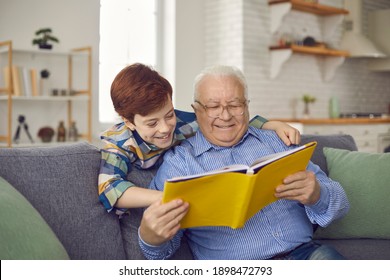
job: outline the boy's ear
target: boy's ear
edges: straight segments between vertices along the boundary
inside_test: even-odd
[[[134,131],[135,129],[135,125],[125,118],[122,117],[123,120],[125,124],[130,130]]]

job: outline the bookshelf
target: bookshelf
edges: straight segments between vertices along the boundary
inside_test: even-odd
[[[0,113],[2,121],[0,123],[0,147],[6,147],[61,144],[65,142],[56,142],[54,137],[50,143],[43,143],[37,135],[39,128],[46,126],[50,126],[56,131],[59,120],[64,121],[66,128],[70,127],[73,122],[83,124],[78,136],[80,140],[92,141],[92,47],[75,48],[67,52],[59,52],[43,50],[21,50],[13,48],[12,41],[2,41],[0,45],[0,61],[1,65],[0,80]],[[29,141],[17,143],[13,141],[18,125],[18,116],[29,113],[37,117],[27,121],[34,144]],[[16,92],[14,80],[17,67],[30,70],[22,73],[35,73],[36,78],[35,82],[22,78],[25,88],[32,87],[31,91]],[[46,82],[41,76],[41,69],[49,69],[50,75]],[[62,109],[57,111],[56,106]],[[30,79],[35,75],[30,74]],[[53,95],[54,91],[58,94]]]

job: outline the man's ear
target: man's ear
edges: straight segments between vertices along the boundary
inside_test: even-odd
[[[135,129],[135,125],[125,118],[122,117],[123,120],[125,124],[130,130],[134,131]]]

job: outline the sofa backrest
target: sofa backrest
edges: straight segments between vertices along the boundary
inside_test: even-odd
[[[114,213],[107,214],[98,199],[97,189],[100,160],[100,153],[98,148],[84,142],[53,147],[17,148],[9,148],[0,149],[0,176],[4,178],[29,200],[38,211],[52,229],[67,251],[71,259],[126,259],[118,218]]]
[[[328,170],[327,166],[326,159],[323,153],[323,147],[329,147],[348,150],[353,151],[357,151],[357,147],[355,142],[352,136],[344,134],[326,135],[315,135],[303,134],[301,137],[301,143],[303,144],[314,141],[317,141],[317,146],[312,156],[311,161],[316,164],[328,175]]]

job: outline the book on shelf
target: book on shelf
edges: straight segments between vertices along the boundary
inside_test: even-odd
[[[8,89],[11,88],[12,90],[12,72],[10,72],[10,68],[8,66],[4,66],[3,69],[3,76],[4,84],[4,88]]]
[[[284,178],[297,172],[305,170],[317,144],[315,141],[280,153],[272,154],[261,158],[255,161],[251,166],[241,165],[231,165],[212,171],[200,174],[178,177],[167,180],[164,185],[163,202],[167,202],[179,198],[189,203],[190,207],[186,215],[181,221],[181,227],[186,228],[204,226],[228,226],[232,228],[239,228],[244,226],[247,220],[253,216],[264,207],[276,201],[277,199],[274,194],[277,186],[282,184]]]
[[[22,89],[23,91],[21,77],[19,67],[14,65],[13,65],[11,69],[12,82],[13,88],[13,95],[16,96],[22,96]]]
[[[38,95],[38,86],[37,69],[31,69],[24,67],[13,65],[11,69],[11,78],[13,89],[13,96],[23,96],[30,97]],[[4,71],[6,72],[6,68]]]
[[[38,77],[37,70],[35,69],[30,69],[30,73],[31,85],[32,96],[39,96],[38,83]]]
[[[32,85],[31,81],[30,70],[25,67],[22,67],[20,68],[23,80],[23,86],[24,96],[31,97],[32,95]]]

